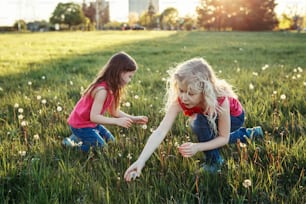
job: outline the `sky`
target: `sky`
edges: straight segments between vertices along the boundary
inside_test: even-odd
[[[28,22],[36,20],[44,20],[49,21],[49,19],[56,6],[60,2],[65,3],[69,2],[82,3],[84,0],[0,0],[0,26],[12,26],[15,21],[19,19],[22,19]],[[189,13],[191,16],[194,11],[197,4],[198,0],[160,0],[160,13],[166,8],[175,5],[179,12],[182,17]],[[306,14],[306,0],[276,0],[274,1],[279,4],[276,8],[276,12],[279,13],[289,12],[293,9],[301,13]],[[110,11],[113,15],[111,20],[126,21],[128,14],[128,0],[108,0],[113,2]],[[89,3],[89,0],[85,1]]]

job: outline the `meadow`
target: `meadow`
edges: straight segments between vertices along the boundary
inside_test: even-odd
[[[306,152],[305,121],[306,107],[306,63],[306,34],[281,32],[202,32],[114,31],[100,32],[89,32],[15,33],[0,35],[0,203],[87,203],[262,203],[306,203]],[[164,115],[164,97],[168,70],[179,63],[193,57],[203,57],[211,64],[218,76],[225,79],[234,86],[246,111],[245,126],[250,127],[262,125],[266,138],[250,141],[246,144],[227,145],[220,150],[226,161],[220,173],[212,174],[198,170],[204,155],[200,153],[189,159],[184,158],[178,153],[177,146],[187,141],[197,141],[188,125],[188,118],[180,114],[165,140],[147,162],[140,177],[131,183],[124,182],[123,175],[128,166],[136,160],[150,134],[159,124]],[[139,68],[126,90],[125,96],[121,103],[121,109],[129,114],[146,115],[150,118],[147,126],[136,125],[128,129],[112,126],[107,126],[116,137],[117,141],[109,144],[101,151],[92,151],[84,153],[75,148],[63,148],[61,140],[71,134],[66,121],[81,93],[93,79],[96,74],[111,56],[118,51],[125,51],[137,60]]]

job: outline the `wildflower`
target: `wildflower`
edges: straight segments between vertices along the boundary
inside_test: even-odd
[[[306,82],[304,80],[303,85],[306,86]]]
[[[252,184],[251,180],[249,179],[245,179],[242,184],[245,188],[249,188]]]
[[[17,104],[16,102],[14,105],[14,108],[18,108],[19,106],[18,102]]]
[[[57,111],[60,112],[62,111],[62,107],[61,106],[57,106]]]
[[[3,91],[3,89],[4,88],[0,87],[0,91]]]
[[[126,102],[125,105],[126,107],[130,107],[132,105],[128,102]]]
[[[30,81],[28,81],[28,85],[31,86],[32,84],[32,82]]]
[[[143,126],[142,124],[142,129],[147,129],[147,125],[145,123]]]
[[[131,154],[129,153],[127,156],[127,157],[130,161],[132,158]]]
[[[25,156],[26,155],[26,151],[20,151],[18,152],[20,156]]]
[[[249,85],[249,89],[252,90],[254,89],[254,86],[251,82]]]
[[[35,98],[37,98],[37,100],[41,100],[42,97],[39,95]]]
[[[120,153],[117,154],[119,155],[117,156],[122,157],[122,154]]]
[[[297,68],[298,72],[303,72],[303,69],[300,67]]]
[[[24,121],[21,122],[21,126],[24,127],[28,125],[28,122],[24,120]]]
[[[283,93],[280,97],[281,100],[285,100],[286,99],[286,95],[284,94]]]
[[[297,69],[295,69],[292,71],[296,73],[297,71]]]
[[[18,119],[21,120],[25,117],[21,114],[19,116],[18,114]]]
[[[21,108],[19,108],[18,111],[19,113],[23,113],[24,110]]]
[[[236,68],[238,69],[235,71],[240,72],[240,68]]]
[[[70,85],[73,85],[73,81],[69,81]]]
[[[42,104],[46,104],[47,102],[47,100],[46,99],[42,99],[41,102]]]
[[[41,77],[43,81],[44,80],[47,78],[44,76]]]
[[[254,75],[252,76],[258,76],[258,73],[256,72],[251,73]]]
[[[297,78],[301,78],[301,74],[297,74],[296,78],[297,76]]]
[[[267,69],[269,66],[268,64],[267,64],[263,66],[262,69],[263,71]]]
[[[242,148],[246,148],[247,145],[244,143],[240,142],[240,147]]]
[[[277,91],[273,91],[273,94],[276,95],[277,93]]]
[[[140,97],[137,95],[135,95],[134,98],[137,99]]]
[[[36,134],[33,136],[34,140],[39,140],[40,138],[38,134]]]

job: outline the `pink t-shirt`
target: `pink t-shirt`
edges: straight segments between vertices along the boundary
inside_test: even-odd
[[[242,105],[241,104],[238,99],[232,97],[228,97],[230,108],[230,115],[233,116],[238,116],[242,113],[243,109]],[[225,97],[220,97],[217,99],[220,106],[222,105],[225,99]]]
[[[90,113],[94,99],[91,95],[91,93],[87,93],[87,94],[81,97],[81,98],[76,105],[70,115],[68,119],[68,124],[73,127],[76,128],[81,128],[90,127],[92,128],[97,126],[97,124],[91,121],[90,118]],[[106,111],[111,105],[114,99],[114,97],[110,90],[109,90],[106,82],[100,82],[102,83],[96,85],[94,88],[99,87],[104,87],[107,91],[107,95],[106,99],[104,103],[100,114],[103,115]]]
[[[230,115],[233,116],[238,116],[242,113],[243,109],[243,108],[241,104],[238,99],[230,97],[228,97],[230,108]],[[178,101],[183,110],[185,116],[191,116],[195,113],[203,113],[203,109],[202,109],[199,107],[195,107],[188,109],[190,108],[185,107],[185,106],[181,101],[179,97],[178,100]],[[219,97],[217,100],[220,107],[222,105],[225,99],[225,97]]]

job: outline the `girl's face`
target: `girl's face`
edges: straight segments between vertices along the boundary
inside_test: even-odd
[[[197,93],[190,91],[187,90],[187,86],[179,82],[178,81],[178,86],[179,90],[178,94],[179,94],[178,96],[181,100],[184,105],[188,108],[199,107],[201,107],[202,101],[202,93]]]
[[[125,72],[121,73],[121,85],[123,86],[129,83],[131,80],[136,71],[133,71],[129,72]]]

